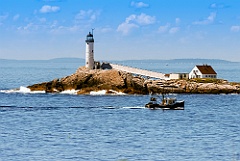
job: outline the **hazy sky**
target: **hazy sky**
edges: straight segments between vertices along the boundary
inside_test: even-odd
[[[168,59],[191,58],[223,59],[234,61],[240,61],[240,0],[144,0],[140,1],[124,0],[0,0],[0,59],[47,59],[65,57],[74,57],[85,58],[85,38],[89,31],[94,27],[95,51],[95,60],[116,60],[139,59]]]

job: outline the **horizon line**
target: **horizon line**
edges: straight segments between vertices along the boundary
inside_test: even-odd
[[[180,58],[176,59],[133,59],[117,60],[98,60],[101,61],[164,61],[181,60],[206,60],[210,61],[208,60],[217,61],[222,61],[234,63],[240,63],[240,62],[236,61],[233,61],[221,59],[217,59],[209,58],[210,59],[204,58]],[[62,59],[76,59],[85,60],[85,58],[71,57],[58,57],[58,58],[42,59],[12,59],[0,58],[0,60],[7,61],[48,61]]]

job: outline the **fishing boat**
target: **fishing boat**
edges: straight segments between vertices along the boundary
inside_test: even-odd
[[[184,110],[184,100],[179,101],[174,97],[175,98],[166,97],[165,93],[164,95],[163,93],[162,96],[161,102],[158,102],[156,97],[152,97],[150,98],[150,102],[145,105],[146,108],[152,109],[156,109],[171,110]]]
[[[162,99],[163,100],[159,103],[155,97],[151,97],[150,100],[151,101],[144,106],[147,108],[152,109],[156,109],[171,110],[184,110],[184,102],[183,100],[178,102],[176,98],[169,98],[169,97]]]
[[[184,100],[179,101],[175,98],[177,97],[169,97],[169,95],[166,95],[170,93],[171,89],[175,88],[175,86],[167,86],[161,85],[162,90],[161,91],[162,97],[160,102],[158,102],[156,97],[151,97],[149,102],[146,104],[145,105],[146,108],[153,109],[171,110],[184,110]]]

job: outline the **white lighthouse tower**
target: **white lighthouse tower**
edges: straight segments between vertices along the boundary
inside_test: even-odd
[[[93,34],[93,30],[92,28],[92,33],[88,32],[90,33],[86,36],[86,53],[85,64],[86,68],[91,69],[95,68],[94,67],[94,43]]]

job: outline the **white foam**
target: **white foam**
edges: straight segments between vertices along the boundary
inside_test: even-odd
[[[145,109],[145,107],[137,106],[135,107],[124,107],[122,108],[129,109]]]
[[[1,93],[33,93],[31,94],[38,93],[47,93],[44,91],[30,91],[32,90],[28,88],[23,86],[20,86],[20,88],[14,89],[4,90],[0,90]],[[91,90],[90,95],[126,95],[125,93],[119,92],[112,90],[102,90],[98,91],[92,91]],[[66,90],[59,93],[62,94],[68,94],[77,95],[77,94],[79,90],[75,90],[73,89],[71,90]],[[54,89],[55,92],[58,92],[58,90]]]
[[[120,95],[126,95],[126,94],[122,92],[118,92],[113,90],[108,90],[111,92],[113,93],[111,94]]]
[[[32,91],[28,88],[23,86],[19,86],[21,87],[18,89],[3,90],[0,90],[1,93],[45,93],[45,91]]]
[[[109,106],[108,107],[104,107],[104,109],[117,109],[117,107]]]
[[[12,93],[10,92],[14,90],[0,90],[0,93]]]
[[[73,89],[71,90],[66,90],[59,93],[64,94],[69,94],[76,95],[77,94],[79,90],[75,90]]]
[[[92,91],[91,90],[90,95],[105,95],[107,91],[106,90],[102,90],[100,91]]]
[[[30,93],[32,91],[30,89],[26,87],[20,86],[19,92],[24,93]]]
[[[107,95],[105,94],[110,95],[126,95],[126,94],[122,92],[118,92],[113,90],[107,90],[109,91],[105,90],[101,90],[99,91],[92,91],[91,90],[90,95]]]

